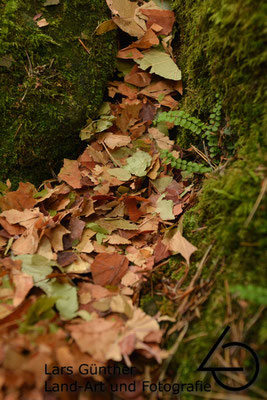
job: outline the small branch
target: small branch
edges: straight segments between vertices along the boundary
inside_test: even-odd
[[[84,49],[89,55],[90,53],[90,51],[85,45],[80,38],[78,39],[80,43]]]
[[[262,185],[261,190],[255,203],[244,225],[246,227],[248,227],[249,224],[253,218],[264,196],[267,188],[267,178],[263,181]]]

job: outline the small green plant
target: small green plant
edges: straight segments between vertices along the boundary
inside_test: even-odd
[[[205,128],[206,130],[206,125],[200,120],[197,118],[191,116],[185,112],[183,111],[171,111],[167,112],[162,112],[155,121],[155,124],[159,122],[167,122],[174,123],[174,125],[183,127],[190,130],[195,133],[197,134],[201,134],[201,133]]]
[[[166,112],[162,112],[157,118],[154,122],[155,125],[161,122],[167,122],[172,123],[176,126],[179,126],[189,130],[194,133],[202,137],[209,149],[209,155],[212,159],[218,156],[221,152],[220,140],[221,130],[228,137],[231,133],[230,128],[225,128],[220,130],[222,123],[222,103],[217,94],[218,100],[213,108],[211,113],[209,117],[209,124],[203,122],[199,119],[190,115],[184,111],[180,110]],[[226,145],[227,150],[229,151],[233,149],[233,146]]]
[[[204,164],[196,163],[189,161],[189,162],[183,159],[178,159],[173,156],[172,153],[168,152],[168,150],[162,150],[161,153],[161,157],[163,158],[163,162],[166,164],[170,164],[173,168],[179,169],[183,171],[186,171],[190,173],[203,173],[210,172],[212,169],[210,167],[206,167]]]
[[[222,107],[221,102],[221,100],[218,100],[210,115],[209,120],[209,126],[208,124],[207,129],[202,136],[202,137],[206,139],[209,148],[209,152],[211,157],[212,158],[216,157],[220,152],[219,143],[219,128],[221,124],[222,117],[221,112]]]

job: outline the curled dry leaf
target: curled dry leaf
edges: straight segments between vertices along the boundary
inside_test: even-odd
[[[97,35],[101,35],[112,30],[116,29],[117,27],[113,20],[107,20],[98,25],[95,31],[96,36]]]

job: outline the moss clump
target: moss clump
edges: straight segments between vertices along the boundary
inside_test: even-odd
[[[180,39],[176,43],[176,56],[184,77],[185,94],[181,108],[204,121],[208,119],[208,114],[216,102],[216,92],[223,101],[223,111],[226,120],[230,123],[232,134],[236,139],[236,156],[224,166],[205,180],[197,205],[185,214],[184,229],[186,237],[200,249],[194,260],[200,259],[209,245],[214,245],[203,270],[203,277],[208,276],[216,260],[219,273],[209,301],[200,308],[201,318],[190,325],[188,336],[202,333],[206,334],[209,340],[201,337],[181,346],[175,361],[178,365],[180,380],[185,381],[199,365],[225,325],[227,308],[224,281],[227,280],[230,286],[238,284],[245,286],[251,284],[263,287],[266,276],[264,271],[266,240],[264,236],[267,230],[266,221],[267,214],[264,200],[261,201],[251,221],[248,218],[260,194],[266,170],[264,166],[264,152],[266,144],[266,104],[264,92],[264,65],[266,61],[266,52],[264,46],[264,30],[266,7],[264,0],[256,2],[252,0],[224,0],[220,2],[213,0],[174,0],[173,5],[176,12]],[[246,342],[257,343],[260,354],[264,334],[263,319],[259,319],[245,338]],[[251,303],[245,312],[240,311],[240,305],[234,301],[233,309],[238,319],[243,319],[246,323],[256,311],[258,306]],[[176,141],[183,144],[198,143],[196,136],[180,129]]]
[[[21,179],[38,183],[51,176],[50,168],[57,169],[63,157],[75,158],[81,149],[81,143],[79,139],[79,131],[89,116],[93,118],[102,101],[107,80],[115,69],[116,33],[110,32],[98,37],[94,33],[96,26],[105,19],[109,18],[109,12],[105,0],[74,0],[61,0],[58,5],[46,6],[43,0],[8,0],[0,5],[2,33],[0,44],[0,78],[2,90],[0,100],[2,118],[0,159],[1,157],[0,179],[10,178],[15,184]],[[33,18],[40,12],[50,25],[40,28]]]

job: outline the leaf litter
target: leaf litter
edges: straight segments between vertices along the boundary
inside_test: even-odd
[[[123,361],[130,367],[134,353],[161,363],[169,354],[160,347],[164,331],[159,323],[171,319],[159,313],[152,317],[138,307],[140,288],[149,282],[151,273],[167,262],[171,255],[180,254],[188,271],[191,255],[198,250],[181,235],[181,214],[190,203],[193,187],[176,171],[162,162],[160,152],[165,149],[179,156],[179,151],[167,135],[169,126],[151,126],[155,116],[160,109],[177,109],[182,91],[181,73],[172,57],[171,34],[174,22],[174,13],[168,9],[167,2],[132,2],[128,0],[107,0],[113,19],[97,26],[96,34],[103,34],[116,26],[137,39],[129,47],[118,51],[118,58],[126,59],[120,67],[120,80],[110,82],[108,91],[111,101],[103,103],[96,121],[89,120],[87,125],[81,132],[81,140],[88,140],[88,146],[77,160],[65,160],[56,180],[45,181],[39,191],[30,183],[21,183],[16,191],[11,192],[9,180],[0,199],[0,249],[1,253],[0,300],[1,359],[7,359],[2,385],[14,376],[22,382],[19,390],[30,393],[23,385],[27,374],[31,373],[33,389],[30,396],[41,396],[40,391],[45,379],[39,366],[45,362],[51,365],[68,365],[78,359],[99,365]],[[16,358],[25,366],[13,376],[10,367]]]

